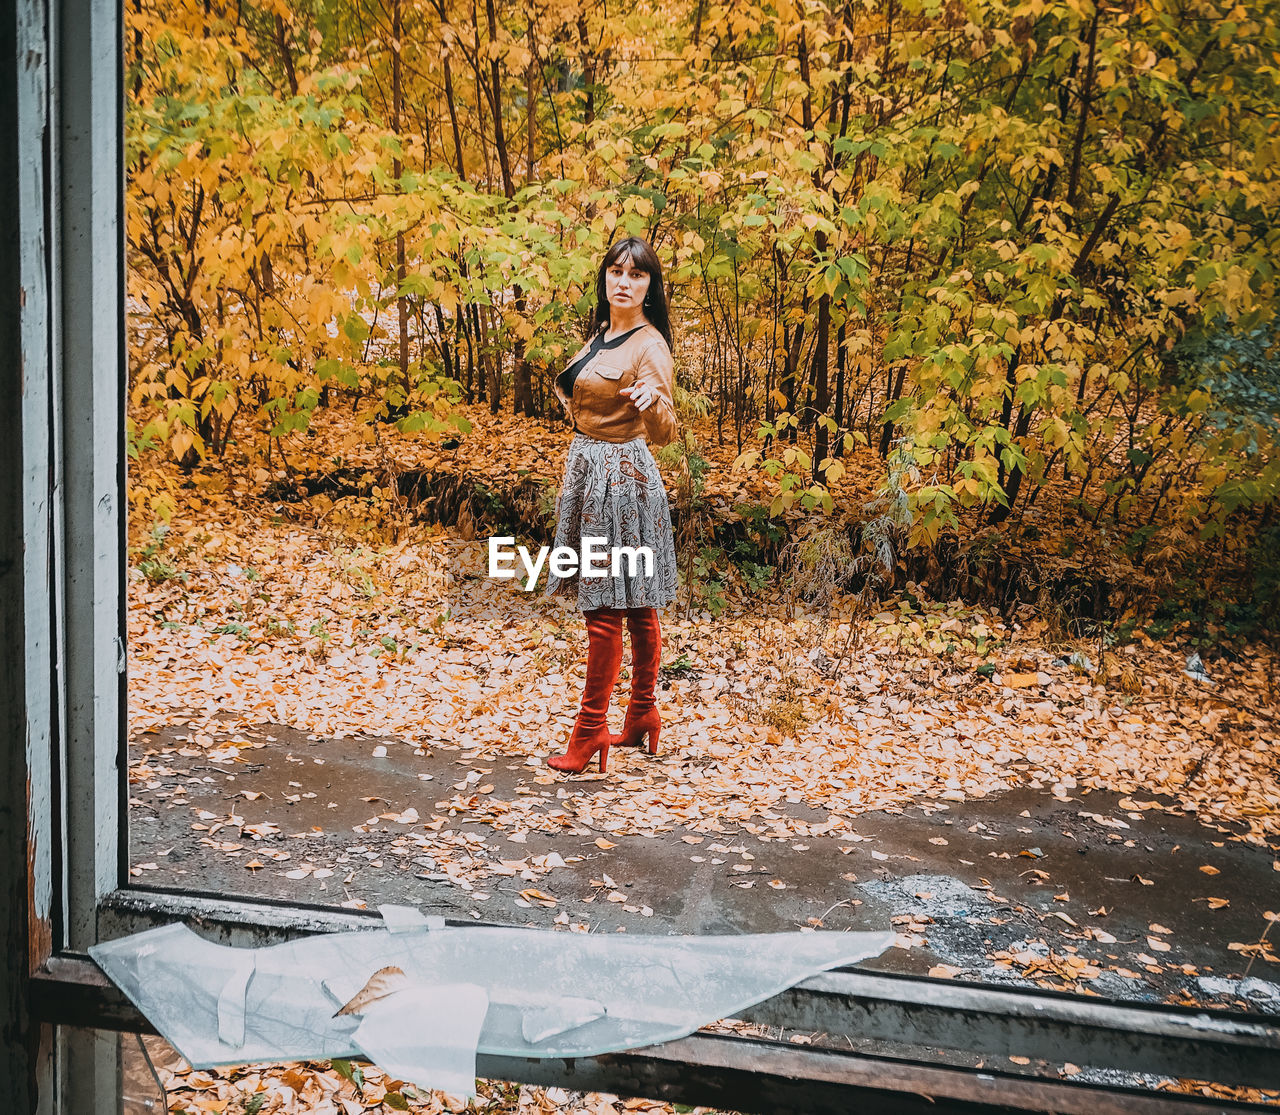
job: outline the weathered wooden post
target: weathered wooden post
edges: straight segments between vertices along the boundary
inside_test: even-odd
[[[124,749],[121,536],[124,338],[122,216],[121,12],[116,0],[17,0],[0,6],[0,645],[4,659],[0,672],[0,1002],[0,1071],[14,1112],[111,1112],[119,1094],[117,1042],[82,1030],[55,1031],[29,1017],[28,977],[55,952],[83,949],[96,940],[98,903],[121,879],[120,768]]]

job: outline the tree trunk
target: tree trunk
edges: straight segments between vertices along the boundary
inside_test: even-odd
[[[494,124],[494,142],[499,162],[505,196],[510,200],[514,195],[514,187],[504,129],[501,90],[501,70],[498,58],[490,56],[489,94],[490,106]],[[497,21],[493,0],[485,0],[490,50],[498,41]]]
[[[528,186],[534,181],[535,159],[537,77],[539,68],[534,24],[529,24],[530,60],[526,68],[526,171],[525,181]]]
[[[446,49],[443,59],[443,70],[444,88],[454,141],[457,172],[461,181],[466,182],[466,171],[455,96],[452,82],[451,69],[448,50]]]
[[[583,114],[583,123],[588,126],[594,122],[595,111],[594,95],[596,72],[596,56],[589,41],[587,23],[584,15],[580,15],[577,21],[577,26],[581,48],[580,59],[584,75],[583,84],[585,95]]]
[[[843,318],[837,328],[836,339],[836,360],[837,368],[834,413],[837,423],[842,426],[848,425],[845,420],[846,398],[846,365],[847,355],[845,351],[847,323]],[[843,437],[837,439],[833,449],[833,456],[843,457]]]
[[[906,362],[904,361],[900,364],[897,374],[890,391],[890,396],[886,401],[886,408],[900,398],[903,390],[906,372]],[[885,422],[882,426],[882,430],[879,451],[881,458],[887,458],[895,430],[895,422]]]
[[[1074,209],[1076,202],[1083,146],[1087,128],[1088,113],[1092,97],[1095,73],[1096,42],[1099,17],[1096,10],[1089,29],[1088,54],[1085,73],[1079,95],[1080,101],[1078,123],[1073,146],[1067,196],[1066,201],[1073,211],[1068,217],[1068,228],[1074,225]]]
[[[437,301],[431,303],[440,340],[439,345],[445,375],[449,378],[461,381],[461,376],[456,366],[455,355],[450,341],[447,323],[441,307]]]
[[[1021,483],[1025,474],[1021,468],[1016,467],[1010,471],[1006,493],[1007,505],[996,504],[989,518],[989,523],[996,524],[1004,521],[1010,514],[1019,494]],[[1020,410],[1012,435],[1015,443],[1026,436],[1031,422],[1032,409],[1024,406]]]
[[[283,65],[290,90],[293,97],[298,95],[298,83],[293,56],[288,41],[287,30],[282,16],[278,13],[275,17],[275,28],[277,44],[280,50]]]
[[[401,231],[396,238],[396,262],[397,302],[399,335],[398,353],[400,384],[404,399],[390,411],[402,416],[408,412],[409,384],[408,322],[409,312],[407,299],[400,291],[407,276],[405,236]],[[398,140],[401,133],[402,95],[401,46],[403,33],[402,16],[402,0],[393,0],[392,87],[392,129]],[[393,159],[393,176],[398,191],[403,169],[399,155]]]
[[[480,147],[484,158],[485,180],[486,188],[492,188],[493,177],[489,145],[486,141],[484,130],[484,106],[487,98],[484,89],[481,61],[480,24],[474,0],[472,6],[473,53],[471,57],[475,87],[476,123]]]
[[[819,300],[815,349],[812,362],[812,379],[815,389],[814,410],[817,423],[812,460],[813,478],[816,482],[823,477],[818,466],[829,454],[829,429],[825,421],[830,404],[830,396],[828,370],[828,354],[830,311],[830,296],[824,293]],[[825,240],[825,234],[820,234],[820,238]]]

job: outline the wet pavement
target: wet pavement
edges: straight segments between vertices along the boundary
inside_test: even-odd
[[[679,827],[650,836],[619,834],[590,809],[591,793],[604,779],[553,776],[540,764],[434,746],[429,751],[392,740],[325,740],[271,724],[238,736],[240,747],[194,746],[181,727],[142,735],[131,748],[130,863],[137,884],[334,905],[412,904],[445,917],[600,932],[715,933],[896,928],[900,944],[864,967],[994,982],[1032,983],[1122,999],[1203,1003],[1280,1015],[1280,949],[1263,939],[1267,911],[1280,910],[1280,850],[1248,844],[1146,795],[1080,794],[1066,801],[1034,788],[961,803],[932,802],[848,818],[853,830],[824,835],[826,812],[791,803],[716,833]],[[484,796],[486,821],[450,808],[461,790]]]

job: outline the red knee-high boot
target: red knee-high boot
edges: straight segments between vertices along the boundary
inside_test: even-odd
[[[661,635],[657,608],[628,608],[627,622],[632,648],[632,674],[631,697],[627,710],[622,734],[614,737],[613,742],[619,746],[641,746],[647,734],[649,754],[657,754],[661,723],[655,697],[655,692],[661,653]]]
[[[589,639],[586,678],[579,712],[565,754],[549,756],[548,765],[558,770],[574,773],[583,771],[597,752],[600,756],[600,772],[606,773],[609,748],[613,738],[607,727],[607,713],[611,695],[620,670],[622,655],[622,625],[624,612],[616,609],[596,609],[583,612]]]

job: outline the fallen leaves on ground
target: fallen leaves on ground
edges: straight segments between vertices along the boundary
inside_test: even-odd
[[[497,801],[486,782],[465,780],[437,807],[509,830],[554,831],[569,819],[592,823],[608,834],[661,832],[683,823],[709,833],[738,822],[780,834],[843,833],[859,813],[921,801],[965,801],[1019,786],[1050,789],[1065,802],[1090,789],[1166,795],[1206,823],[1228,825],[1255,844],[1280,833],[1280,786],[1265,695],[1276,655],[1262,647],[1247,660],[1214,666],[1223,676],[1211,696],[1181,673],[1181,649],[1141,638],[1121,653],[1144,680],[1139,694],[1123,694],[1092,682],[994,613],[960,604],[899,604],[861,626],[856,656],[841,657],[853,620],[851,599],[829,615],[769,616],[751,601],[733,603],[718,619],[664,612],[663,757],[655,763],[629,749],[614,749],[617,773],[597,782],[566,780],[539,765],[566,742],[580,698],[586,643],[581,617],[567,605],[484,579],[481,547],[426,528],[392,545],[371,546],[224,504],[175,521],[167,539],[173,575],[157,581],[135,572],[129,584],[131,734],[184,724],[189,752],[234,770],[248,728],[283,723],[326,738],[378,736],[391,747],[462,749],[477,765],[502,759],[536,762],[535,781],[570,787],[557,816],[535,799]],[[826,822],[812,826],[784,817],[778,807],[801,802],[832,811]],[[805,721],[787,736],[770,722],[782,700],[803,705]],[[1033,689],[1002,684],[1026,663],[1044,677]],[[145,780],[155,756],[140,756],[132,777]],[[624,677],[615,696],[615,717],[628,692]],[[990,679],[973,671],[983,662],[996,663]]]
[[[148,1038],[153,1057],[164,1050],[156,1070],[166,1093],[170,1113],[233,1115],[384,1115],[408,1111],[417,1115],[443,1115],[447,1113],[473,1113],[477,1115],[629,1115],[636,1112],[667,1115],[688,1111],[692,1115],[718,1115],[710,1108],[677,1107],[655,1101],[491,1081],[477,1081],[478,1098],[471,1101],[442,1092],[420,1092],[411,1085],[390,1077],[376,1066],[341,1061],[277,1064],[193,1070],[169,1048]]]

